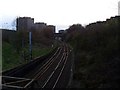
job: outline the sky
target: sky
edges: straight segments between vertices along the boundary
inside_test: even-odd
[[[68,27],[73,24],[78,24],[86,25],[93,22],[100,21],[104,21],[108,18],[118,15],[118,1],[120,0],[0,0],[0,28],[14,28],[15,26],[15,20],[16,18],[22,16],[20,17],[26,16],[34,18],[35,22],[44,22],[48,24],[49,25],[55,25],[57,30],[69,28]]]

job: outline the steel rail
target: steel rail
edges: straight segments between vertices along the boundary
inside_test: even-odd
[[[37,73],[37,74],[31,82],[27,84],[24,88],[28,87],[35,79],[38,79],[42,77],[42,76],[45,72],[46,71],[47,71],[50,66],[51,65],[52,65],[56,58],[60,55],[61,51],[61,48],[60,50],[56,57],[52,58],[50,58],[50,60],[41,67],[38,71],[40,73]],[[55,53],[55,55],[56,55],[56,54]],[[41,71],[40,72],[40,70],[41,70]],[[43,71],[43,72],[42,73],[42,71]]]
[[[53,90],[56,86],[62,74],[65,67],[66,63],[68,59],[68,52],[66,52],[66,58],[64,64],[58,77],[53,87],[52,86]]]
[[[45,59],[47,60],[41,67],[37,64],[36,63],[40,60],[38,60],[32,63],[35,63],[31,65],[33,66],[38,65],[38,66],[33,69],[35,71],[33,74],[30,70],[29,73],[30,74],[26,73],[25,74],[27,77],[29,74],[32,75],[32,79],[22,78],[16,77],[2,76],[2,77],[17,79],[19,80],[15,81],[2,84],[2,86],[6,87],[17,88],[26,88],[36,81],[37,80],[43,77],[44,77],[44,73],[52,66],[54,62],[58,64],[56,66],[54,63],[55,68],[52,70],[51,68],[52,72],[45,81],[42,87],[43,88],[45,87],[51,78],[55,73],[55,72],[59,67],[60,69],[59,75],[55,78],[57,78],[55,81],[54,86],[53,84],[53,88],[55,88],[62,74],[66,64],[68,57],[68,50],[67,45],[64,44],[63,46],[58,48],[51,57]],[[23,85],[22,82],[23,82],[27,83],[24,81],[29,81],[28,83],[21,87],[22,86],[11,85],[8,84],[17,84],[21,82],[21,84],[19,85]],[[58,57],[60,57],[60,59],[57,59],[60,61],[55,62]],[[31,64],[27,67],[26,66],[25,69],[26,71],[26,68],[29,68]],[[63,62],[64,63],[63,66],[60,67],[60,64],[61,66]],[[37,68],[40,67],[39,69]],[[62,52],[63,50],[63,54]],[[22,71],[24,71],[23,69]],[[21,71],[21,68],[20,69]]]
[[[39,69],[35,72],[33,73],[32,78],[36,79],[35,78],[35,76],[39,73],[42,68],[44,68],[44,66],[48,64],[52,59],[53,57],[54,59],[54,55],[55,57],[58,52],[59,52],[60,48],[60,46],[55,53],[53,53],[55,54],[51,56],[47,61],[48,62],[46,62],[41,66],[43,67],[39,67]],[[37,69],[37,68],[36,67],[36,69]],[[31,74],[31,73],[30,72],[30,74]],[[28,77],[28,74],[27,75]]]
[[[24,78],[17,77],[5,76],[1,76],[3,77],[16,79],[21,79],[30,80],[32,79]]]
[[[22,81],[29,80],[31,80],[28,84],[27,82],[27,85],[25,87],[29,85],[30,83],[34,81],[34,79],[31,79],[33,80],[29,79],[16,77],[7,76],[3,76],[1,77],[5,77],[13,79],[26,79]],[[24,88],[24,87],[15,86],[9,85],[5,85],[8,84],[12,83],[10,84],[14,83],[23,82],[21,81],[22,80],[18,81],[7,83],[2,84],[2,86],[11,87]],[[51,59],[56,55],[60,48],[61,47],[59,47],[52,57],[49,59],[47,63],[48,63],[50,59]],[[44,63],[44,65],[45,65],[45,64]]]
[[[40,61],[39,58],[42,59],[44,58],[44,56],[35,59],[36,59],[27,63],[14,68],[13,69],[4,72],[2,72],[4,74],[4,73],[10,76],[14,76],[17,73],[29,67],[32,65],[36,64],[38,62]],[[54,52],[55,49],[51,53]],[[50,54],[50,53],[49,53]]]
[[[54,60],[50,63],[49,64],[48,66],[47,66],[42,70],[43,72],[41,75],[50,68],[50,67],[54,62],[57,57],[58,59],[59,54],[60,56],[61,50],[56,57],[52,59]],[[37,77],[40,78],[42,76]],[[44,71],[44,69],[45,69],[45,70]]]
[[[54,55],[55,57],[56,55],[59,50],[57,50],[57,51],[46,63],[34,74],[37,74],[33,76],[35,76],[34,79],[38,78],[36,77],[39,76],[40,70],[44,69],[44,66],[45,68],[48,64],[49,66],[49,63],[54,59]],[[59,47],[59,49],[60,49],[60,48]]]
[[[24,88],[19,86],[7,85],[3,84],[2,87],[6,87],[11,88],[23,89]]]
[[[56,67],[50,75],[42,87],[43,88],[44,88],[51,78],[57,69],[58,68],[58,64],[59,66],[62,61],[64,57],[64,52],[59,62]]]
[[[29,80],[21,80],[12,82],[7,83],[3,83],[7,85],[8,84],[12,84],[22,82],[27,81]]]
[[[52,77],[55,73],[55,72],[59,67],[61,62],[63,61],[63,63],[66,59],[66,55],[65,50],[66,52],[65,48],[67,47],[64,47],[64,51],[63,55],[61,59],[54,70],[48,78],[47,80],[42,87],[42,88],[46,88],[45,87]],[[60,71],[60,73],[61,73],[61,72]]]

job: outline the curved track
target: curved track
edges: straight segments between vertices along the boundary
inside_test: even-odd
[[[68,48],[67,44],[64,43],[59,46],[61,47],[59,47],[50,54],[46,56],[39,58],[36,59],[25,65],[20,66],[16,68],[6,72],[3,72],[2,84],[3,88],[3,89],[12,88],[63,88],[67,87],[68,82],[69,82],[71,66],[71,61],[72,60],[68,59],[70,51],[69,46]]]

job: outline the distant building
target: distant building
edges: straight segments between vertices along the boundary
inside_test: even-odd
[[[38,22],[34,24],[35,31],[36,30],[44,30],[42,29],[46,28],[47,24],[42,22]]]
[[[58,40],[62,40],[62,34],[60,33],[55,33],[54,36],[55,39]]]
[[[59,30],[59,33],[65,33],[65,30]]]
[[[118,3],[118,14],[120,17],[120,0]]]
[[[16,31],[14,30],[3,29],[0,29],[1,30],[2,30],[2,40],[5,41],[12,41],[16,39]]]
[[[34,25],[34,18],[28,17],[19,17],[18,19],[17,17],[16,23],[17,21],[17,26],[16,27],[18,31],[21,30],[27,30],[27,31],[31,30]]]
[[[28,17],[19,17],[19,19],[18,17],[16,21],[17,25],[16,24],[17,31],[30,31],[34,32],[35,29],[35,31],[39,31],[43,30],[44,32],[45,34],[46,32],[46,36],[53,38],[54,36],[55,30],[55,26],[53,25],[47,25],[46,23],[42,22],[40,22],[34,23],[34,18]]]
[[[55,32],[55,26],[53,25],[49,25],[45,28],[50,31],[54,34]]]

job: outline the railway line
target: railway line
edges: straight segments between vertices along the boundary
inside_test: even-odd
[[[11,70],[4,72],[3,71],[2,81],[2,85],[3,89],[14,88],[66,88],[69,82],[70,76],[70,71],[72,67],[71,66],[71,59],[69,58],[70,52],[71,54],[70,49],[67,45],[68,44],[63,43],[50,54],[46,56],[38,58],[35,60],[34,60],[27,64],[23,65]]]

